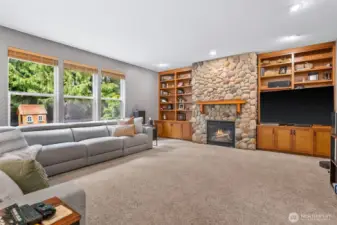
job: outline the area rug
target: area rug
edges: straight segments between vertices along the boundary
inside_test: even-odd
[[[145,225],[180,225],[191,224],[196,225],[219,224],[269,225],[284,224],[337,224],[337,198],[329,184],[329,175],[327,170],[319,167],[319,158],[262,151],[242,150],[231,148],[197,144],[189,142],[176,140],[160,140],[158,148],[99,164],[56,176],[51,178],[52,185],[72,180],[84,189],[87,195],[87,219],[89,225],[130,225],[134,224]]]

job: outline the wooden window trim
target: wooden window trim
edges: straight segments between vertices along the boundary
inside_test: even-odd
[[[77,71],[89,73],[93,74],[97,74],[98,72],[98,68],[96,67],[91,66],[74,62],[66,60],[64,62],[64,69],[74,70]]]
[[[53,66],[57,66],[58,64],[58,59],[55,57],[48,56],[20,49],[12,47],[9,47],[8,50],[8,57],[21,60],[29,61],[37,63],[40,63]]]
[[[123,73],[116,70],[103,69],[102,68],[101,73],[103,76],[107,76],[111,77],[115,79],[125,79],[125,75]]]

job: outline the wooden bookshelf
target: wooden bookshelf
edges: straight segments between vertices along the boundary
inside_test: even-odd
[[[335,58],[336,52],[335,42],[328,42],[330,43],[325,43],[302,47],[283,50],[275,52],[263,53],[258,55],[258,107],[260,108],[260,95],[262,92],[285,91],[289,91],[300,88],[312,88],[334,86],[336,62]],[[284,87],[268,88],[268,83],[274,81],[290,81],[290,86]],[[317,75],[317,80],[313,80],[309,79],[309,75]],[[258,111],[258,123],[260,123],[260,110]],[[283,72],[281,68],[286,68]]]
[[[159,105],[159,120],[155,121],[158,129],[158,135],[161,137],[165,137],[189,140],[193,139],[192,138],[192,129],[191,124],[189,121],[192,116],[192,87],[191,83],[192,79],[192,71],[190,67],[186,68],[172,70],[161,72],[159,74]]]

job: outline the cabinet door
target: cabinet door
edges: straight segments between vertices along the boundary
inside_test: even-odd
[[[258,145],[258,149],[273,150],[275,149],[275,142],[274,133],[274,129],[273,127],[263,126],[258,126],[257,131]]]
[[[171,137],[177,139],[181,139],[182,137],[182,124],[180,123],[172,123],[171,126]]]
[[[313,155],[313,129],[311,128],[295,128],[293,132],[293,151],[296,153],[302,153],[306,154]]]
[[[331,147],[330,138],[331,134],[330,130],[314,130],[314,155],[317,156],[326,157],[330,157],[330,145]]]
[[[183,123],[182,126],[182,139],[187,140],[191,140],[192,138],[192,131],[191,124],[189,123]]]
[[[164,122],[163,125],[163,137],[170,137],[172,136],[171,132],[172,133],[171,131],[172,123],[168,122]]]
[[[159,137],[164,137],[163,134],[163,123],[156,122],[157,133]]]
[[[275,136],[276,150],[285,151],[291,151],[292,147],[292,141],[291,128],[285,127],[279,127],[275,128]]]

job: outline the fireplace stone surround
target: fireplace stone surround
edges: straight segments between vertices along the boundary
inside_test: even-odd
[[[236,105],[204,105],[204,114],[200,112],[200,107],[194,103],[192,107],[192,117],[191,119],[193,132],[192,139],[194,142],[207,144],[207,120],[214,120],[231,121],[235,123],[235,147],[242,149],[256,149],[256,132],[257,110],[257,57],[256,53],[248,53],[207,61],[194,63],[192,67],[192,102],[201,101],[240,99],[248,101],[242,106],[241,113],[236,113]]]

